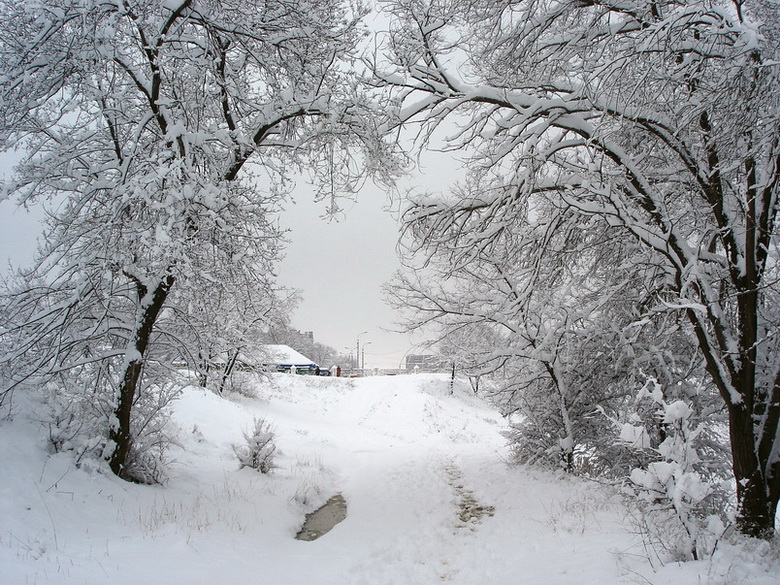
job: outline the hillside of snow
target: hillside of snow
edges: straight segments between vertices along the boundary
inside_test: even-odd
[[[447,376],[425,375],[353,379],[278,375],[246,384],[246,393],[222,398],[200,388],[187,387],[172,408],[176,446],[166,482],[158,486],[131,485],[93,466],[76,467],[69,453],[51,454],[46,445],[47,428],[35,414],[35,400],[18,398],[13,417],[0,421],[0,583],[6,585],[51,584],[136,584],[403,585],[495,585],[648,583],[656,584],[746,583],[764,585],[780,583],[777,544],[721,545],[713,560],[661,566],[643,543],[620,498],[592,482],[509,465],[504,420],[465,385],[456,384],[452,394]],[[278,451],[273,472],[267,475],[239,466],[234,450],[259,417],[273,425]],[[335,494],[342,494],[348,504],[347,518],[319,540],[306,542],[294,539],[306,515]]]

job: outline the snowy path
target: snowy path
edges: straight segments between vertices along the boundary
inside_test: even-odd
[[[562,532],[545,541],[536,534],[555,513],[557,499],[567,498],[574,509],[577,493],[535,480],[525,499],[505,462],[507,455],[503,420],[482,402],[468,395],[449,396],[447,382],[418,380],[424,387],[422,392],[407,379],[369,379],[340,388],[328,380],[329,389],[316,402],[316,411],[304,412],[300,409],[310,403],[306,398],[292,408],[306,441],[299,446],[305,452],[316,450],[323,467],[334,472],[332,489],[343,493],[349,505],[348,518],[321,540],[306,544],[308,553],[330,560],[319,575],[318,583],[397,585],[444,583],[482,584],[603,583],[604,566],[614,575],[616,561],[603,541],[596,540],[597,554],[583,546],[582,555],[568,554],[568,560],[558,558],[569,529],[584,531],[587,520],[572,519],[571,525],[554,527]],[[465,522],[461,518],[465,509],[481,507],[493,513]],[[269,419],[283,420],[289,407],[274,408],[276,395],[269,401]],[[584,564],[600,567],[592,581],[584,579],[578,568]],[[543,573],[537,573],[540,558],[548,564]],[[526,533],[524,541],[514,540],[513,535]],[[557,577],[551,582],[550,566]]]
[[[497,432],[500,419],[486,409],[484,419],[478,422],[466,419],[463,413],[442,407],[441,397],[410,392],[403,396],[405,388],[392,388],[392,380],[364,380],[358,390],[352,382],[339,389],[331,380],[329,393],[318,403],[317,412],[304,414],[307,444],[301,445],[302,450],[316,449],[323,466],[335,471],[334,488],[347,498],[349,512],[347,519],[321,540],[307,544],[313,549],[323,549],[334,556],[328,570],[337,583],[436,583],[450,581],[457,572],[457,558],[473,536],[472,530],[459,520],[461,495],[452,483],[462,479],[456,460],[466,455],[483,458],[492,465],[502,466],[500,458],[504,453],[504,440]],[[477,441],[485,438],[484,426],[491,428],[495,436],[493,441]],[[277,420],[285,414],[270,409],[269,418]],[[440,384],[436,390],[446,392],[446,385]],[[453,399],[451,406],[464,406]],[[297,408],[296,418],[302,414]]]

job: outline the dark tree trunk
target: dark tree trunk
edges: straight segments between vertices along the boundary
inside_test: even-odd
[[[759,459],[756,450],[752,417],[744,405],[737,405],[730,408],[730,434],[734,474],[736,483],[737,503],[736,525],[739,532],[749,536],[766,539],[771,538],[774,533],[774,525],[777,499],[772,497],[769,480],[764,472],[767,462]]]
[[[227,362],[223,371],[221,382],[218,390],[220,395],[222,395],[227,382],[233,371],[239,355],[240,348],[233,352],[229,353],[229,357]]]
[[[456,370],[456,364],[454,361],[451,366],[451,370],[450,387],[450,395],[454,394],[454,386]]]
[[[206,388],[208,381],[208,376],[210,369],[210,365],[205,363],[202,367],[198,377],[199,382],[199,386]]]
[[[203,355],[203,353],[199,351],[198,357],[200,370],[198,374],[199,385],[204,388],[207,387],[209,372],[210,374],[212,359],[211,353],[210,351],[208,357]]]
[[[701,350],[707,362],[707,368],[728,408],[730,442],[737,500],[736,528],[741,534],[769,540],[775,533],[775,518],[780,492],[780,462],[771,463],[778,438],[778,423],[780,416],[778,379],[771,388],[761,388],[756,366],[759,341],[758,317],[759,313],[758,283],[752,261],[747,261],[747,280],[743,282],[736,276],[732,279],[741,285],[738,300],[739,361],[737,366],[728,363],[723,357],[727,343],[720,339],[721,354],[709,341],[702,327],[691,317]],[[716,331],[723,326],[716,317],[711,316],[711,322]]]
[[[140,302],[140,313],[137,321],[138,325],[122,379],[120,383],[118,403],[114,412],[116,419],[115,426],[111,429],[109,437],[116,445],[108,463],[113,473],[122,478],[130,481],[134,479],[128,471],[127,465],[133,442],[131,430],[131,421],[132,407],[143,367],[144,361],[155,323],[173,285],[175,277],[168,275],[159,282],[151,293],[139,281],[135,280]]]
[[[573,453],[571,449],[561,448],[560,459],[561,457],[561,467],[565,472],[570,474],[574,472],[574,464]]]

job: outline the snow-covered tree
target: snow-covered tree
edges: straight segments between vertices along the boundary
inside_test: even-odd
[[[48,0],[0,2],[0,147],[22,151],[24,157],[3,191],[23,205],[44,205],[48,219],[38,262],[24,277],[28,284],[8,295],[2,334],[15,340],[0,360],[14,365],[6,389],[33,375],[51,375],[95,363],[113,408],[107,419],[109,465],[116,474],[132,479],[133,407],[139,395],[154,387],[149,378],[151,356],[164,333],[156,327],[160,319],[178,316],[167,309],[177,288],[191,294],[177,302],[178,315],[223,284],[265,295],[281,245],[274,217],[292,175],[304,169],[325,179],[320,197],[353,188],[359,163],[378,169],[356,151],[372,143],[369,111],[357,95],[344,67],[361,35],[357,23],[363,12],[335,0]]]
[[[431,225],[413,210],[407,237],[411,259],[422,257],[421,263],[400,274],[389,290],[399,309],[412,310],[409,325],[414,328],[434,322],[440,326],[443,346],[450,347],[458,340],[457,358],[461,370],[472,376],[493,375],[493,396],[506,414],[517,414],[515,450],[520,461],[550,463],[571,471],[616,475],[628,472],[627,463],[618,461],[606,418],[600,412],[615,414],[633,396],[638,371],[652,372],[671,385],[690,372],[690,343],[669,351],[673,342],[683,342],[686,334],[673,324],[664,325],[651,314],[643,314],[640,305],[647,304],[658,275],[654,270],[639,271],[636,266],[647,259],[632,240],[614,233],[592,218],[586,221],[572,211],[566,214],[537,205],[532,219],[522,212],[501,220],[501,234],[486,248],[480,248],[480,225],[494,221],[489,213],[472,213],[462,222],[456,221],[444,232],[431,233]],[[648,346],[645,342],[650,327],[664,339]]]
[[[447,328],[441,333],[441,338],[436,344],[435,348],[436,352],[444,363],[454,365],[456,372],[467,376],[475,394],[480,394],[482,377],[486,375],[490,376],[491,371],[486,372],[483,366],[481,351],[494,346],[497,340],[498,335],[494,328],[487,323],[462,323],[453,328]],[[392,282],[387,287],[391,298],[401,291],[393,289]],[[401,310],[408,310],[409,306],[404,306]]]
[[[255,419],[253,431],[244,433],[245,444],[232,446],[242,468],[249,467],[265,474],[269,473],[275,468],[274,459],[276,454],[275,433],[270,423],[263,419]]]
[[[173,311],[178,311],[180,305],[186,308],[176,319],[176,336],[181,342],[179,359],[197,373],[199,386],[215,389],[221,394],[231,377],[236,365],[242,360],[252,360],[261,345],[267,342],[268,331],[284,321],[296,299],[295,293],[286,289],[276,287],[272,279],[273,273],[263,274],[253,273],[264,280],[260,286],[255,282],[248,283],[240,278],[209,282],[208,294],[204,295],[198,290],[176,289],[170,303]]]
[[[505,220],[521,212],[533,216],[540,200],[564,214],[573,212],[630,236],[647,252],[653,271],[660,271],[663,286],[653,294],[654,310],[674,313],[687,319],[709,377],[727,407],[737,499],[737,527],[742,533],[766,538],[773,533],[780,488],[780,382],[777,221],[780,180],[780,78],[777,3],[769,1],[538,1],[401,0],[386,3],[396,18],[386,39],[392,54],[373,63],[377,84],[396,92],[395,118],[387,121],[388,133],[418,122],[420,142],[459,153],[472,173],[464,196],[419,201],[411,217],[428,228],[432,237],[453,232],[470,217],[481,213],[486,219],[469,238],[473,249],[487,249],[501,236]]]

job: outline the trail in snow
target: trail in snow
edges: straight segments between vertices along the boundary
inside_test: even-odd
[[[75,468],[70,453],[50,454],[45,447],[46,430],[33,402],[23,403],[15,419],[0,422],[0,582],[4,585],[154,583],[165,585],[225,585],[259,583],[274,585],[575,585],[629,583],[683,585],[749,582],[753,585],[777,585],[771,559],[779,557],[772,548],[734,553],[724,545],[718,560],[652,569],[619,499],[591,483],[531,469],[506,465],[505,421],[463,383],[451,395],[447,377],[421,375],[350,380],[281,375],[268,382],[246,382],[252,397],[233,395],[227,400],[199,388],[187,388],[172,412],[180,448],[165,486],[132,486],[106,473]],[[279,451],[275,472],[267,476],[239,467],[232,447],[260,416],[275,426]],[[306,515],[340,492],[348,502],[348,517],[319,540],[304,542],[294,539]]]
[[[472,396],[449,397],[446,380],[420,376],[414,380],[406,378],[371,378],[363,380],[314,380],[323,392],[315,402],[316,413],[302,410],[311,403],[308,396],[300,396],[295,419],[302,415],[306,425],[295,429],[308,439],[299,446],[303,452],[317,451],[322,465],[335,473],[334,486],[348,501],[349,517],[317,544],[342,549],[331,560],[330,571],[338,583],[436,583],[452,579],[458,572],[459,543],[463,540],[458,528],[460,508],[459,495],[453,487],[452,470],[458,469],[457,461],[469,458],[481,460],[486,464],[504,467],[505,440],[500,433],[503,423],[493,410]],[[292,400],[288,383],[294,387],[297,380],[282,377],[272,398],[283,395]],[[275,410],[273,399],[269,403],[269,418],[280,421],[286,413]]]

